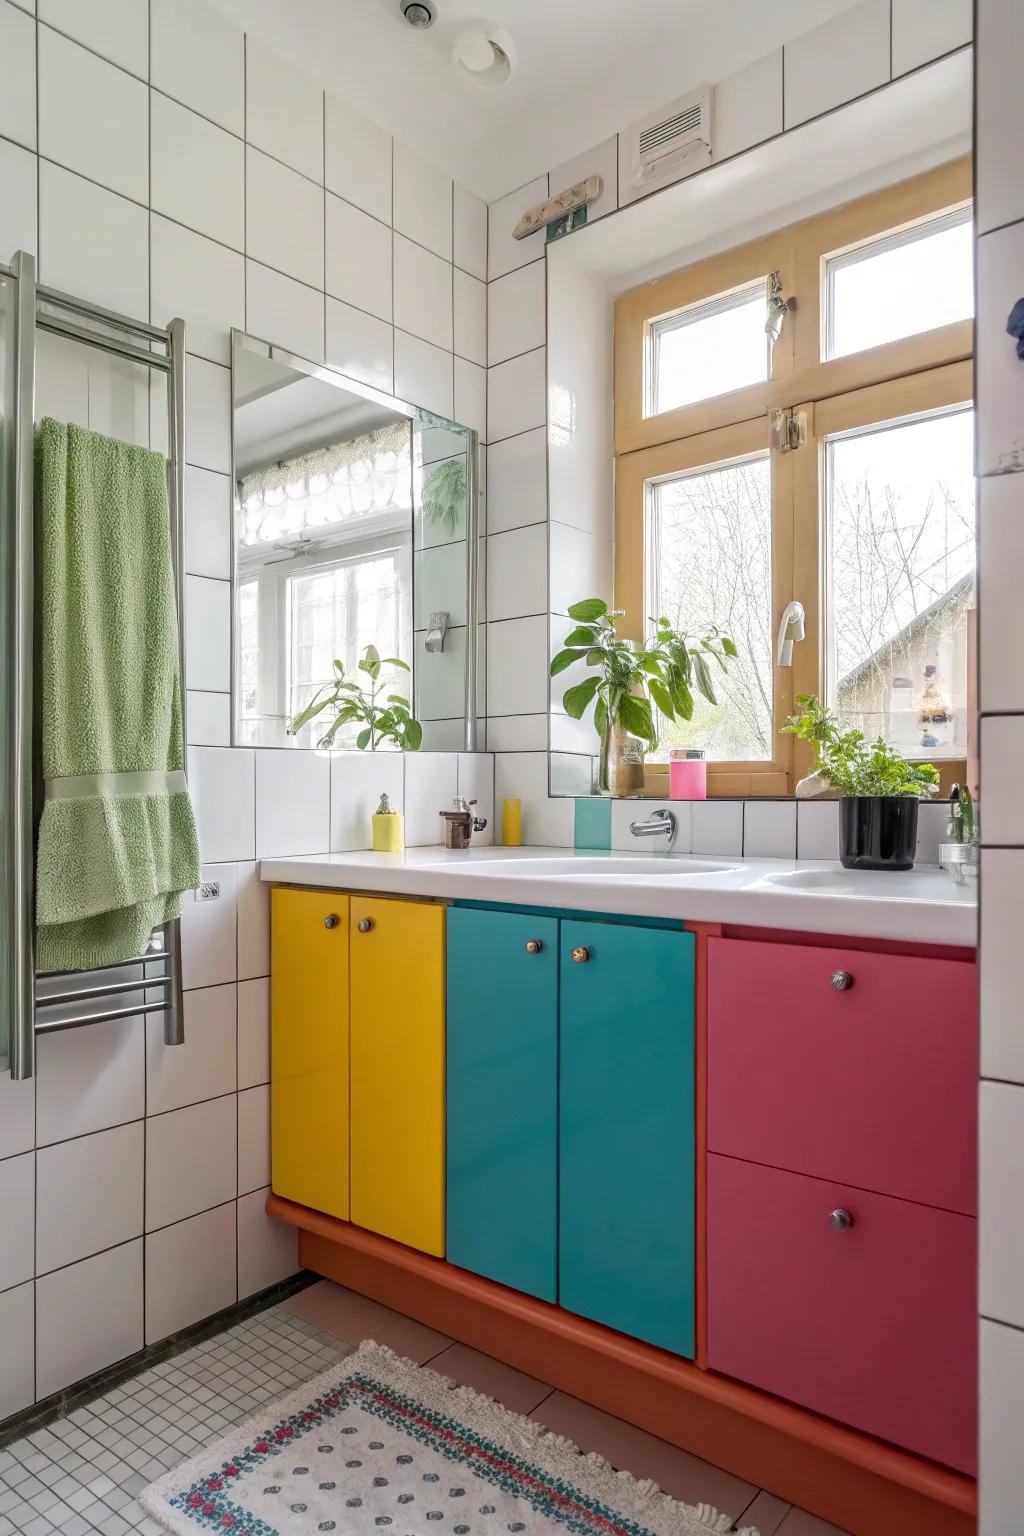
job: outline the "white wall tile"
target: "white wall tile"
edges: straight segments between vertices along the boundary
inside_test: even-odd
[[[522,214],[548,196],[548,177],[544,175],[488,205],[488,280],[493,281],[511,270],[537,259],[539,242],[544,238],[537,234],[520,241],[513,239],[512,232]]]
[[[546,752],[548,745],[548,716],[546,712],[523,715],[502,716],[488,715],[486,736],[488,750],[492,752],[519,753]]]
[[[538,428],[493,444],[487,451],[487,521],[489,534],[498,534],[513,528],[546,521],[547,515],[547,449],[545,428]]]
[[[1024,570],[1024,474],[986,477],[979,482],[979,531],[978,550],[979,584],[984,600],[979,607],[980,708],[987,712],[1024,710],[1024,678],[1020,664],[1020,602],[1017,582],[1006,575]]]
[[[453,182],[423,160],[408,146],[397,139],[394,145],[394,229],[450,262],[452,258],[453,216]]]
[[[780,47],[714,85],[712,101],[712,131],[713,159],[719,162],[783,132],[783,51]]]
[[[146,1343],[153,1343],[232,1304],[236,1299],[236,1222],[234,1201],[147,1236],[145,1242],[146,1264]]]
[[[614,800],[612,804],[611,825],[611,847],[617,851],[627,851],[634,854],[652,851],[651,844],[654,840],[639,840],[630,830],[630,825],[633,821],[647,819],[656,809],[668,809],[676,821],[676,833],[672,848],[672,854],[688,854],[691,850],[692,827],[691,820],[692,803],[681,801],[655,801],[646,799],[639,803],[633,800]]]
[[[395,394],[402,399],[449,418],[454,414],[454,379],[452,354],[417,337],[396,329],[394,339]]]
[[[440,819],[440,810],[451,808],[452,801],[458,793],[458,757],[456,753],[429,752],[405,754],[405,823],[406,843],[408,847],[433,846],[444,842],[443,824]]]
[[[1024,1459],[1020,1454],[1019,1405],[1024,1395],[1024,1332],[982,1319],[980,1327],[980,1407],[979,1536],[1015,1536],[1020,1526],[1020,1512],[1024,1504]]]
[[[28,1283],[0,1294],[0,1417],[7,1417],[30,1405],[34,1398],[34,1335],[35,1313],[33,1284]]]
[[[404,771],[405,755],[397,752],[333,753],[330,758],[330,797],[331,801],[330,848],[332,852],[372,848],[372,816],[380,802],[381,795],[386,793],[393,808],[402,814],[404,802]]]
[[[328,193],[326,201],[326,290],[338,299],[387,321],[392,320],[392,233],[388,226],[350,203]]]
[[[257,858],[328,851],[330,843],[330,762],[327,754],[296,749],[260,751],[256,755],[256,854]]]
[[[601,175],[604,185],[601,196],[588,206],[587,215],[588,223],[616,210],[618,203],[618,135],[614,136],[551,170],[548,177],[551,194],[555,196],[592,175]],[[538,234],[529,238],[539,244],[542,237]]]
[[[130,1017],[94,1024],[86,1028],[45,1035],[37,1040],[37,1143],[41,1145],[83,1135],[140,1118],[145,1111],[145,1043],[140,1018]]]
[[[265,1203],[270,1191],[268,1186],[239,1199],[237,1211],[238,1265],[238,1294],[241,1299],[274,1285],[289,1277],[299,1269],[296,1228],[272,1219],[266,1214]]]
[[[324,361],[325,325],[324,296],[320,291],[250,260],[246,260],[246,330],[315,363]]]
[[[42,160],[39,169],[40,222],[44,237],[40,249],[40,280],[50,286],[123,313],[145,316],[149,306],[149,216],[143,207]]]
[[[39,28],[39,153],[142,204],[147,201],[149,186],[149,144],[148,91],[144,84],[48,28]]]
[[[428,250],[396,233],[394,237],[394,319],[397,327],[448,351],[452,350],[453,324],[452,301],[452,265]]]
[[[31,1079],[14,1081],[6,1070],[0,1074],[0,1158],[5,1158],[32,1149],[35,1137],[35,1082]]]
[[[36,1283],[36,1393],[41,1399],[139,1350],[143,1342],[143,1246],[140,1239],[39,1278]]]
[[[177,316],[186,321],[186,349],[225,366],[230,363],[230,328],[245,328],[245,278],[242,255],[154,213],[151,224],[151,257],[152,287],[149,316],[154,324],[164,325]]]
[[[546,752],[501,752],[495,755],[495,795],[499,816],[502,801],[506,798],[518,798],[522,801],[523,843],[528,846],[549,846],[571,848],[574,842],[574,800],[570,798],[552,799],[548,797],[548,761]]]
[[[230,746],[231,718],[231,699],[229,694],[189,690],[186,697],[187,710],[186,721],[188,745]]]
[[[236,1094],[151,1117],[146,1122],[146,1230],[150,1232],[234,1198],[236,1177]]]
[[[1024,49],[1024,9],[1014,0],[985,0],[978,8],[976,51],[975,112],[975,184],[976,228],[982,233],[1024,218],[1024,179],[1020,175],[1018,148],[1024,140],[1024,99],[1018,89],[1018,62]]]
[[[151,93],[152,155],[152,209],[241,252],[244,241],[244,147],[236,137],[158,93]],[[202,175],[196,175],[196,166],[202,166]]]
[[[238,1093],[238,1165],[237,1180],[238,1194],[244,1195],[270,1184],[270,1087],[266,1084]]]
[[[196,747],[188,750],[189,785],[197,820],[201,854],[207,863],[254,859],[255,855],[255,778],[254,757],[252,749],[225,749]]]
[[[417,663],[414,709],[417,718],[423,723],[440,720],[462,720],[465,703],[465,627],[448,629],[443,653],[427,653],[423,648],[424,636],[422,632],[415,636]],[[427,751],[456,750],[462,743],[465,734],[460,731],[456,741],[449,741],[451,727],[443,731],[425,731],[424,742]]]
[[[1024,800],[1020,792],[1020,765],[1024,748],[1024,716],[988,716],[982,719],[980,731],[981,751],[985,777],[980,826],[984,845],[1024,845]]]
[[[694,854],[726,857],[741,856],[743,846],[743,801],[720,801],[691,802],[691,849]]]
[[[150,422],[151,406],[150,381],[136,363],[114,357],[99,359],[91,354],[87,365],[89,426],[94,430],[132,442],[140,446],[162,446],[163,438],[154,432]],[[160,392],[166,401],[166,380],[160,379]]]
[[[547,659],[548,640],[546,616],[536,616],[488,624],[487,651],[487,696],[489,712],[498,715],[530,714],[546,711],[548,698]]]
[[[429,753],[438,752],[450,753],[458,751],[464,738],[464,725],[462,719],[452,718],[440,718],[432,719],[424,717],[421,722],[423,726],[423,738],[421,750]]]
[[[248,142],[313,180],[322,183],[324,167],[323,90],[309,77],[250,33],[246,40],[246,135]]]
[[[744,808],[743,851],[744,857],[752,858],[757,857],[796,859],[796,805],[794,801],[748,800]]]
[[[550,544],[550,608],[553,613],[567,616],[569,607],[586,597],[599,596],[611,602],[613,577],[613,546],[611,540],[553,521],[549,526]]]
[[[545,348],[539,348],[488,370],[488,439],[489,443],[544,425],[546,420]]]
[[[39,0],[37,13],[40,20],[69,35],[104,58],[145,79],[149,72],[149,44],[148,7],[137,0]]]
[[[270,968],[270,916],[269,887],[258,878],[258,866],[253,863],[240,863],[238,868],[238,975],[240,980],[268,976]]]
[[[238,983],[237,1062],[238,1086],[241,1091],[270,1081],[270,996],[269,979],[264,977]]]
[[[37,1197],[36,1272],[43,1275],[140,1236],[143,1229],[144,1126],[139,1121],[39,1150],[37,1157]]]
[[[147,1111],[149,1115],[160,1114],[233,1092],[237,1085],[236,988],[233,982],[225,985],[206,987],[184,993],[184,1044],[168,1047],[164,1042],[162,1015],[149,1015],[146,1020],[147,1072]]]
[[[457,770],[458,794],[476,803],[473,814],[487,820],[487,826],[481,831],[474,831],[472,835],[472,846],[489,846],[495,842],[494,761],[492,754],[483,752],[471,753],[459,753]]]
[[[486,435],[486,402],[487,374],[486,369],[468,361],[457,355],[454,359],[454,420],[478,433],[481,443]],[[481,546],[481,555],[485,556],[485,550]]]
[[[889,0],[867,0],[822,24],[785,44],[785,125],[787,129],[851,100],[885,83],[889,79],[890,21]]]
[[[564,260],[550,265],[548,303],[548,452],[549,506],[551,519],[611,539],[613,534],[613,427],[612,398],[605,381],[613,376],[613,300],[604,284],[590,275],[569,273]]]
[[[979,1104],[979,1171],[980,1193],[979,1224],[979,1308],[983,1316],[1024,1328],[1024,1227],[1017,1218],[1021,1168],[1024,1164],[1024,1087],[1013,1084],[981,1081]]]
[[[394,393],[394,335],[392,326],[357,309],[328,297],[326,301],[326,363],[350,377],[360,380],[388,393]]]
[[[189,575],[185,579],[185,677],[187,686],[224,693],[230,689],[231,632],[230,627],[230,582]]]
[[[185,427],[185,454],[188,463],[224,474],[230,473],[230,427],[231,411],[229,370],[190,355],[186,358]]]
[[[329,190],[387,224],[392,222],[392,140],[390,135],[328,91],[326,98],[326,183]]]
[[[454,201],[453,214],[453,258],[456,266],[485,282],[487,278],[487,205],[479,198],[457,184],[453,188]]]
[[[4,189],[4,196],[0,200],[0,245],[9,255],[20,249],[34,253],[38,250],[37,231],[37,161],[33,153],[0,139],[0,184]]]
[[[971,41],[973,22],[971,0],[892,0],[892,74],[896,78]]]
[[[980,476],[1024,470],[1024,363],[1017,357],[1015,340],[1006,331],[1006,321],[1012,307],[1022,295],[1024,264],[1024,222],[982,236],[976,243],[977,301],[976,390],[978,409],[977,432],[977,469]]]
[[[0,1249],[0,1293],[31,1279],[35,1271],[34,1255],[35,1229],[35,1156],[32,1152],[0,1161],[0,1208],[3,1212],[4,1236]],[[45,1221],[47,1213],[40,1213]]]
[[[454,333],[454,349],[457,355],[480,365],[486,365],[488,288],[486,284],[471,275],[456,268],[453,275]]]
[[[36,28],[30,16],[11,4],[0,4],[0,135],[33,150],[36,144]]]
[[[839,805],[837,800],[819,800],[815,801],[798,801],[797,806],[797,858],[804,860],[839,860]]]
[[[246,151],[246,255],[321,290],[324,282],[324,191],[293,170],[249,146]]]
[[[234,863],[203,864],[200,874],[202,884],[216,884],[219,888],[219,896],[201,901],[197,891],[183,895],[181,914],[182,976],[185,989],[209,987],[235,980],[236,965],[237,872]]]
[[[151,0],[151,82],[156,88],[237,135],[244,131],[245,45],[243,33],[204,0]]]
[[[548,532],[546,524],[537,524],[492,536],[488,541],[487,583],[487,611],[490,622],[547,612],[547,586]]]
[[[1024,1084],[1024,1035],[1020,1023],[1020,1000],[1024,992],[1024,949],[1020,942],[1019,901],[1024,885],[1024,850],[984,849],[982,855],[982,878],[980,884],[980,961],[981,1075]]]
[[[546,335],[546,261],[540,260],[524,266],[488,285],[488,364],[492,367],[518,355],[544,346]]]
[[[186,573],[224,580],[230,580],[231,560],[231,506],[229,477],[194,466],[187,466],[185,475],[184,542]]]

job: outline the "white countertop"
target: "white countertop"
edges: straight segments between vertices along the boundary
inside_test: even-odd
[[[977,928],[977,885],[958,886],[938,866],[921,866],[905,873],[845,871],[838,862],[801,861],[594,851],[532,847],[482,847],[460,852],[425,846],[397,854],[358,852],[262,859],[259,875],[265,882],[605,913],[724,923],[807,932],[974,947]]]

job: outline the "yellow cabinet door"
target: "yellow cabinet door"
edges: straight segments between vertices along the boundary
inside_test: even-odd
[[[445,910],[440,905],[352,896],[350,900],[351,1002],[351,1214],[352,1222],[427,1253],[444,1256],[444,981]]]
[[[272,1186],[275,1194],[345,1220],[349,1215],[349,897],[335,892],[274,887],[271,905],[271,1126]]]

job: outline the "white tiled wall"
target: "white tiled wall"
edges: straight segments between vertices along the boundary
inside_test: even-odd
[[[1024,1396],[1024,1254],[1018,1218],[1024,1148],[1024,1049],[1021,1044],[1021,894],[1024,889],[1024,824],[1020,816],[1021,780],[1012,758],[1024,739],[1024,642],[1020,598],[1022,563],[1021,519],[1024,515],[1024,367],[1005,328],[1008,310],[1024,293],[1024,188],[1017,155],[1024,119],[1012,63],[1024,42],[1024,11],[1017,0],[982,0],[976,8],[977,50],[976,102],[977,284],[976,396],[978,417],[980,642],[982,891],[981,895],[980,1288],[981,1333],[980,1536],[1014,1536],[1020,1528],[1024,1489],[1015,1406]]]
[[[159,1018],[122,1020],[41,1038],[37,1081],[19,1085],[0,1075],[0,1418],[291,1273],[296,1267],[295,1233],[268,1219],[269,905],[254,864],[261,856],[369,846],[371,814],[383,789],[408,813],[414,840],[437,840],[437,809],[461,787],[493,819],[493,761],[447,754],[406,772],[401,756],[323,758],[301,752],[229,748],[229,329],[240,326],[392,390],[446,413],[458,404],[484,421],[486,207],[198,0],[40,0],[39,8],[0,0],[0,261],[21,247],[38,253],[41,282],[159,324],[180,313],[187,321],[186,660],[190,776],[199,818],[204,880],[219,887],[215,900],[185,902],[182,921],[186,1046],[165,1048]],[[138,373],[47,337],[40,342],[40,408],[119,435],[163,445],[164,404]]]

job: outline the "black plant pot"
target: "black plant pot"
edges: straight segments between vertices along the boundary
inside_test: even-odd
[[[843,798],[840,803],[841,813],[840,858],[844,868],[874,870],[909,870],[913,867],[916,848],[919,802],[918,796],[868,796]]]

